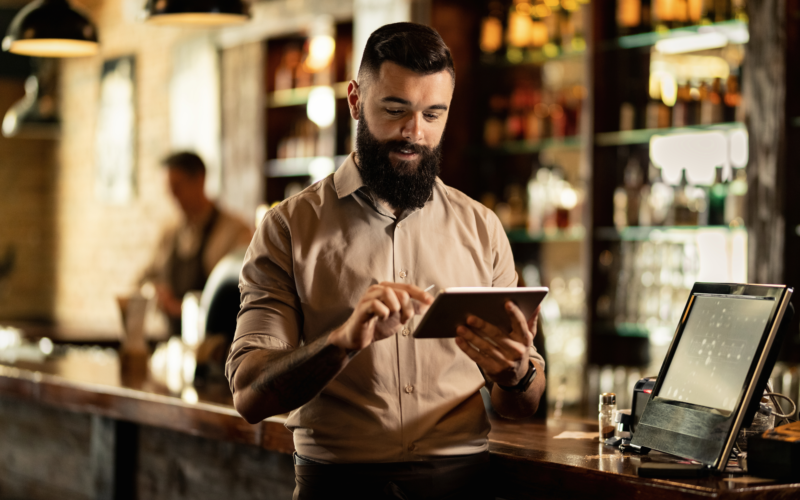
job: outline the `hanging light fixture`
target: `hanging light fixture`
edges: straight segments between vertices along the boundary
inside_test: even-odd
[[[251,16],[248,2],[241,0],[148,0],[147,9],[148,16],[147,21],[152,24],[171,25],[218,26],[243,23],[249,20]]]
[[[3,50],[17,54],[38,57],[78,57],[95,55],[99,49],[96,28],[86,16],[71,8],[66,0],[35,0],[20,11],[12,21],[2,42]]]

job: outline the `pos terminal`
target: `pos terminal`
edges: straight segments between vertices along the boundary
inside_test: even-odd
[[[707,470],[724,471],[740,429],[750,425],[775,361],[781,341],[781,324],[786,312],[793,290],[783,285],[768,285],[696,283],[692,291],[644,411],[636,425],[631,443],[635,447],[647,448],[691,459],[702,464]]]

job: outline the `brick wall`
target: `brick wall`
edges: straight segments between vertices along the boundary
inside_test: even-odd
[[[55,282],[54,255],[55,251],[54,230],[54,161],[57,141],[31,138],[23,136],[9,139],[0,136],[0,320],[47,320],[51,318],[54,299]],[[12,79],[0,79],[0,118],[10,106],[24,95],[24,80]]]
[[[62,61],[61,88],[62,135],[56,192],[56,226],[58,245],[54,319],[70,337],[109,338],[119,335],[120,324],[114,296],[132,291],[142,269],[147,263],[164,225],[176,219],[178,215],[167,190],[160,160],[170,152],[168,102],[172,47],[178,41],[193,34],[187,30],[149,26],[136,21],[135,2],[124,1],[98,1],[84,6],[97,25],[101,39],[101,54],[95,57]],[[137,124],[136,171],[137,197],[124,206],[109,206],[96,199],[94,193],[95,155],[95,130],[102,61],[126,55],[135,55],[136,111]]]

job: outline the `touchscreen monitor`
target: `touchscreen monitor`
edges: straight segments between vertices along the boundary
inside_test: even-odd
[[[761,399],[756,394],[763,390],[779,347],[778,336],[780,324],[793,290],[782,286],[697,283],[693,288],[653,391],[633,437],[632,444],[692,459],[722,470],[739,430],[745,422],[751,402]]]

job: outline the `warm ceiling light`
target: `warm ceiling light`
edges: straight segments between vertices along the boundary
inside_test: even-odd
[[[250,18],[249,4],[242,0],[148,0],[148,22],[153,24],[168,25],[219,26],[246,23]]]
[[[85,16],[70,7],[66,0],[36,0],[21,10],[12,21],[2,43],[3,50],[17,54],[38,57],[78,57],[96,55],[99,49],[96,28]]]

